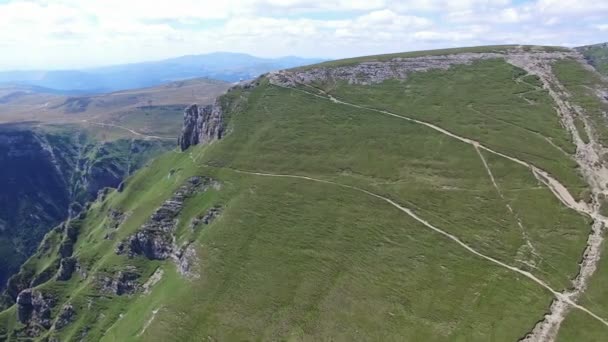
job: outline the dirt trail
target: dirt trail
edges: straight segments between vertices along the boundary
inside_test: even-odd
[[[553,289],[549,285],[532,274],[528,272],[507,264],[499,260],[480,252],[463,242],[456,236],[445,231],[433,225],[419,216],[410,209],[402,206],[388,198],[361,188],[326,180],[305,176],[286,174],[278,174],[248,171],[224,167],[223,169],[231,170],[238,173],[257,176],[267,177],[288,178],[305,180],[332,185],[357,191],[376,198],[386,202],[430,229],[455,242],[469,252],[492,263],[524,276],[546,289],[563,302],[586,313],[601,323],[608,327],[608,320],[604,319],[591,311],[575,302],[567,296]],[[203,165],[209,167],[215,167],[211,165]]]
[[[570,96],[554,75],[550,64],[559,59],[570,58],[576,59],[593,73],[594,71],[577,52],[532,53],[519,51],[511,51],[500,56],[509,63],[523,69],[529,74],[538,76],[542,84],[542,88],[548,91],[554,102],[562,124],[571,134],[576,150],[574,157],[592,193],[592,200],[590,204],[580,201],[576,201],[565,186],[547,172],[522,160],[491,149],[474,140],[460,136],[431,123],[382,110],[342,101],[319,89],[298,80],[297,76],[286,73],[270,77],[271,83],[277,86],[301,92],[336,103],[361,109],[368,110],[420,124],[465,143],[472,145],[479,151],[481,149],[512,161],[528,168],[538,180],[545,184],[564,205],[582,214],[590,216],[594,220],[577,276],[572,281],[572,288],[560,293],[553,292],[555,296],[549,312],[522,341],[530,342],[555,341],[560,326],[571,307],[581,308],[575,303],[585,290],[590,279],[597,267],[604,238],[603,233],[608,219],[600,214],[600,195],[608,195],[608,170],[603,164],[601,155],[608,151],[597,142],[593,130],[581,108],[567,102]],[[589,138],[589,143],[584,142],[574,123],[575,117],[583,120],[585,133]],[[545,137],[548,142],[568,155],[565,151]],[[311,91],[296,87],[297,86],[308,87]],[[591,314],[604,323],[604,320]],[[523,82],[522,78],[515,81]]]
[[[161,308],[158,308],[153,310],[151,316],[146,322],[144,326],[141,331],[137,334],[137,338],[138,337],[142,336],[152,323],[154,320],[158,312],[159,312]]]
[[[538,257],[540,256],[531,241],[519,215],[512,207],[508,202],[503,193],[501,189],[496,181],[492,172],[485,158],[479,148],[475,145],[475,149],[478,154],[487,173],[497,193],[504,203],[507,209],[514,218],[517,224],[521,231],[523,239],[527,248],[534,257]],[[536,267],[535,260],[527,260],[521,259],[519,261],[531,267]]]
[[[127,127],[122,126],[113,124],[97,122],[90,121],[85,119],[86,120],[82,120],[82,122],[86,123],[103,127],[108,127],[117,128],[123,130],[125,130],[137,136],[142,137],[147,139],[168,140],[176,140],[173,138],[167,137],[163,137],[151,135],[148,135],[138,132]]]
[[[590,205],[582,201],[576,201],[565,186],[547,172],[522,160],[494,150],[481,144],[477,141],[455,134],[431,123],[382,110],[342,101],[323,91],[305,84],[301,85],[314,89],[314,92],[304,90],[273,83],[277,86],[302,92],[340,104],[361,109],[373,111],[423,125],[465,143],[515,162],[530,169],[536,178],[547,186],[564,205],[582,214],[588,215],[594,220],[581,263],[578,275],[572,281],[573,289],[558,293],[552,290],[556,298],[550,308],[550,313],[521,341],[530,342],[552,341],[556,339],[559,328],[570,308],[574,307],[581,308],[575,302],[584,291],[590,278],[596,270],[600,257],[604,226],[608,223],[608,219],[599,213],[599,194],[608,194],[606,187],[608,183],[608,170],[604,166],[600,157],[603,147],[594,139],[595,135],[580,109],[571,105],[567,100],[569,94],[552,73],[550,64],[555,58],[545,58],[541,55],[519,54],[505,55],[507,62],[523,69],[529,73],[538,76],[554,101],[563,126],[570,132],[576,147],[575,160],[579,166],[593,194],[593,201]],[[589,143],[585,144],[575,126],[574,121],[575,116],[581,117],[585,124],[585,130],[590,139]],[[603,322],[601,318],[591,315]]]
[[[432,129],[455,139],[517,163],[530,169],[537,179],[546,185],[563,204],[572,209],[580,213],[590,215],[592,211],[586,203],[576,201],[565,186],[547,172],[529,163],[519,159],[494,150],[474,140],[460,136],[431,123],[397,114],[384,110],[368,107],[343,101],[336,98],[329,94],[325,93],[321,95],[300,89],[285,87],[281,85],[276,86],[298,91],[336,103],[360,109],[372,111],[422,125]]]
[[[563,292],[561,297],[557,295],[551,306],[549,312],[522,341],[533,342],[555,341],[560,327],[571,307],[570,303],[563,299],[567,298],[574,303],[586,289],[589,280],[595,271],[600,258],[601,248],[604,238],[603,234],[604,228],[608,220],[600,214],[599,195],[607,193],[608,172],[601,159],[603,148],[597,141],[584,112],[579,108],[568,102],[569,94],[552,72],[550,62],[530,55],[519,55],[506,58],[508,62],[525,70],[530,74],[537,75],[557,106],[557,111],[563,126],[569,131],[576,146],[575,160],[579,166],[592,192],[592,204],[587,206],[594,221],[580,265],[579,273],[572,282],[573,288]],[[581,135],[574,123],[575,116],[583,119],[585,132],[589,139],[589,143],[583,142]],[[586,64],[581,58],[579,62]]]

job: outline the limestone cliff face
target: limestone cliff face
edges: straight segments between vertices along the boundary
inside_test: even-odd
[[[415,57],[398,57],[382,61],[365,61],[348,65],[329,67],[319,66],[301,69],[276,71],[269,74],[268,79],[273,84],[284,87],[294,87],[300,85],[309,85],[316,82],[330,82],[343,81],[355,85],[365,85],[378,84],[388,80],[406,80],[411,73],[433,70],[446,70],[457,65],[468,65],[481,60],[512,58],[528,58],[532,56],[546,60],[554,60],[566,58],[579,59],[583,57],[573,51],[564,51],[546,52],[541,50],[535,51],[528,51],[518,48],[514,48],[503,52],[471,53],[462,53],[443,55],[435,55]]]
[[[178,143],[182,151],[194,145],[205,144],[222,138],[224,131],[223,113],[220,102],[216,101],[214,104],[201,107],[194,104],[185,109],[184,120],[182,131],[178,139]]]

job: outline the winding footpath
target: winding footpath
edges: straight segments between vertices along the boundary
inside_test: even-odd
[[[569,94],[552,73],[551,64],[555,59],[545,58],[541,55],[527,54],[507,54],[503,56],[507,62],[539,77],[543,85],[557,106],[556,110],[562,124],[570,133],[576,148],[575,160],[592,192],[592,200],[590,204],[575,200],[566,187],[546,171],[525,161],[494,150],[472,139],[460,136],[434,124],[383,110],[343,101],[321,90],[295,80],[296,85],[312,88],[313,92],[272,81],[275,86],[301,92],[339,104],[356,108],[375,112],[425,126],[459,141],[473,146],[478,152],[486,165],[480,150],[486,151],[528,168],[538,180],[547,186],[559,201],[567,207],[592,218],[593,223],[577,276],[572,281],[572,288],[559,293],[530,273],[478,252],[454,236],[432,225],[408,209],[387,198],[359,188],[303,176],[281,175],[242,171],[238,172],[262,176],[300,178],[344,187],[363,192],[387,202],[431,229],[451,239],[470,252],[507,269],[525,276],[548,290],[555,296],[548,313],[534,328],[528,335],[521,339],[522,342],[536,342],[555,341],[561,324],[572,307],[585,312],[608,327],[608,321],[578,304],[577,300],[587,287],[589,280],[596,270],[604,238],[604,227],[608,225],[608,219],[600,214],[600,195],[608,195],[608,169],[604,166],[600,157],[604,149],[595,139],[595,135],[583,111],[567,101]],[[584,142],[574,123],[575,117],[581,118],[585,124],[585,133],[590,139],[589,143]],[[486,167],[491,177],[491,171]]]
[[[127,131],[134,135],[147,139],[166,140],[176,140],[173,138],[167,137],[163,137],[151,135],[147,135],[136,131],[127,127],[122,126],[113,124],[90,121],[83,118],[82,122],[93,125],[96,125],[102,127],[106,127],[115,128]]]
[[[237,173],[249,175],[266,177],[287,178],[304,180],[326,184],[357,191],[376,198],[386,202],[430,229],[455,242],[469,252],[477,256],[493,263],[501,267],[517,273],[531,280],[544,288],[550,292],[557,298],[565,303],[586,313],[603,324],[608,327],[608,320],[601,317],[584,307],[578,304],[567,296],[553,289],[546,283],[529,272],[517,268],[478,251],[465,243],[456,236],[445,231],[433,225],[419,216],[410,209],[402,206],[396,202],[386,197],[358,187],[312,177],[288,174],[279,174],[248,171],[226,167],[222,167],[222,169],[230,170]],[[208,167],[215,167],[211,165],[202,164]]]
[[[593,220],[592,229],[590,233],[580,266],[578,275],[572,280],[572,288],[563,292],[561,296],[557,296],[551,305],[549,312],[522,341],[529,342],[555,341],[561,325],[571,308],[569,301],[576,301],[585,291],[591,277],[595,272],[601,256],[601,247],[604,241],[604,230],[608,223],[608,219],[600,214],[600,195],[607,194],[608,172],[600,156],[604,149],[596,140],[595,135],[586,115],[580,107],[573,106],[567,99],[571,96],[553,73],[550,63],[530,55],[520,55],[507,58],[508,62],[538,77],[556,105],[556,109],[562,124],[570,133],[576,148],[575,159],[592,193],[592,203],[588,205],[589,215]],[[574,122],[577,117],[583,121],[585,133],[589,138],[589,143],[584,142]],[[585,61],[579,61],[585,66]],[[565,302],[564,298],[568,298],[570,300]]]

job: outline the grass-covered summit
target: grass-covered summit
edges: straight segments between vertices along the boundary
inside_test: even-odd
[[[426,55],[367,63],[337,63],[275,73],[230,90],[217,103],[214,126],[226,134],[196,141],[213,141],[163,155],[128,179],[123,191],[112,191],[91,205],[88,211],[51,232],[14,282],[14,293],[6,295],[19,302],[0,314],[0,337],[9,340],[23,338],[96,341],[273,340],[515,341],[527,337],[533,340],[548,331],[549,339],[598,341],[608,330],[608,300],[600,285],[607,270],[595,257],[601,244],[603,176],[597,134],[602,120],[588,105],[604,106],[578,91],[584,77],[592,77],[574,52],[553,49],[509,47],[467,58],[449,53],[436,68]],[[201,123],[195,134],[207,134],[209,125]]]

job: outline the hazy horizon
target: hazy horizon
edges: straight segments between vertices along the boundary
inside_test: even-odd
[[[185,0],[161,2],[107,0],[102,2],[69,0],[0,0],[0,47],[4,53],[0,57],[0,70],[55,70],[76,69],[159,60],[180,56],[225,51],[269,58],[288,56],[333,59],[396,52],[468,46],[515,44],[578,46],[608,41],[608,4],[589,0],[374,0],[362,1],[331,0],[323,1],[286,0],[228,0],[220,2]]]

